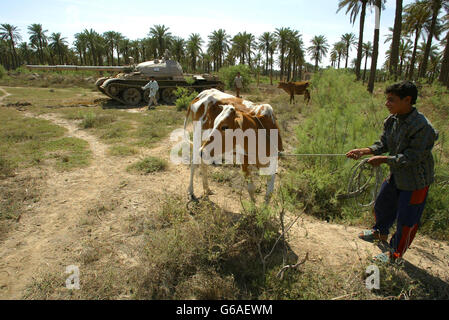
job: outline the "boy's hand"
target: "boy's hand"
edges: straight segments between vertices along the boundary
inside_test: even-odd
[[[348,152],[346,155],[349,158],[356,160],[360,159],[362,156],[367,155],[372,153],[371,149],[367,148],[362,148],[364,149],[354,149]]]
[[[369,165],[370,164],[374,167],[380,166],[382,164],[387,162],[387,156],[374,156],[368,160]]]

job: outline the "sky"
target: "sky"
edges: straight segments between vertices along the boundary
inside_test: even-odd
[[[344,9],[337,13],[339,0],[228,0],[224,1],[208,0],[170,0],[162,1],[140,0],[21,0],[9,1],[1,0],[5,2],[0,13],[0,23],[8,23],[18,27],[24,42],[30,38],[26,28],[33,23],[41,23],[49,36],[52,32],[61,32],[71,46],[74,40],[74,34],[91,28],[100,33],[107,31],[117,31],[132,40],[146,38],[152,25],[161,24],[167,26],[172,34],[187,39],[191,33],[199,33],[204,41],[205,50],[209,34],[213,31],[222,28],[232,37],[239,32],[246,32],[254,34],[256,38],[264,32],[271,31],[281,27],[289,27],[300,32],[306,48],[310,45],[310,40],[317,35],[324,35],[330,47],[339,40],[343,34],[353,32],[357,37],[359,33],[359,20],[353,26]],[[393,27],[396,1],[386,0],[386,8],[381,14],[379,65],[384,63],[387,46],[383,43],[389,27]],[[373,41],[375,20],[374,11],[368,10],[365,25],[364,42]],[[356,58],[356,48],[350,52],[350,60]],[[328,57],[319,65],[324,67],[330,64]],[[404,6],[414,1],[404,0]],[[306,61],[312,63],[311,57],[307,56]]]

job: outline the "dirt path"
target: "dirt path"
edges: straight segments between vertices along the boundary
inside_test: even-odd
[[[5,95],[2,95],[0,98],[0,102],[1,102],[6,98],[11,95],[11,94],[6,91],[0,87],[0,91]]]
[[[0,244],[0,299],[19,299],[23,297],[24,290],[39,273],[56,269],[64,271],[66,266],[74,264],[90,241],[102,241],[111,247],[112,255],[121,261],[124,268],[138,263],[138,254],[135,250],[139,247],[140,238],[133,236],[128,227],[127,221],[132,217],[139,218],[155,211],[168,194],[186,196],[190,172],[188,166],[169,164],[167,171],[146,176],[133,175],[126,171],[126,167],[137,159],[150,155],[169,160],[169,152],[173,143],[167,138],[150,150],[142,150],[138,157],[130,158],[115,158],[107,155],[108,146],[104,144],[86,130],[79,129],[76,121],[66,120],[55,114],[46,114],[39,116],[67,129],[67,136],[83,139],[89,143],[93,156],[89,167],[70,172],[58,172],[50,170],[46,183],[47,187],[39,202],[23,214],[18,228],[11,231],[6,240]],[[362,228],[326,223],[304,215],[292,229],[289,235],[289,245],[297,256],[302,257],[309,251],[309,257],[326,265],[344,268],[352,266],[381,251],[375,245],[358,240],[355,236]],[[433,241],[418,234],[417,238],[407,254],[407,260],[417,267],[449,283],[449,247],[446,243]],[[234,192],[230,186],[210,181],[211,188],[215,193],[209,199],[229,212],[240,212],[240,203],[238,193]],[[83,221],[86,217],[86,212],[94,212],[93,219],[99,219],[86,232]],[[107,215],[102,215],[93,209],[103,207],[113,207]],[[202,190],[199,177],[195,181],[195,193],[200,196]],[[36,116],[26,112],[26,116]],[[290,221],[294,216],[290,214]]]

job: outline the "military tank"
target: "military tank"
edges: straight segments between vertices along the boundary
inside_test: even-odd
[[[181,65],[176,61],[167,58],[153,60],[134,65],[131,58],[131,65],[125,66],[83,66],[61,65],[50,66],[34,65],[27,65],[27,69],[42,70],[85,70],[119,72],[115,76],[98,78],[95,84],[98,90],[107,96],[123,104],[134,106],[143,101],[149,102],[149,89],[144,91],[143,88],[149,81],[151,77],[155,78],[159,85],[159,90],[156,98],[168,104],[173,104],[177,98],[174,93],[177,87],[184,87],[190,90],[200,92],[207,89],[215,88],[220,90],[224,90],[224,84],[215,76],[207,74],[195,75],[197,74],[184,74]]]

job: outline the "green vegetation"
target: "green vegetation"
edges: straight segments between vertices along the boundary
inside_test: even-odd
[[[90,153],[87,142],[79,139],[62,137],[66,130],[51,123],[50,121],[32,118],[23,117],[20,113],[12,109],[2,109],[0,113],[0,154],[2,154],[2,172],[7,168],[17,167],[21,168],[44,164],[48,162],[58,169],[63,170],[71,170],[71,169],[85,166],[89,163]]]
[[[153,157],[146,157],[146,158],[131,165],[127,168],[127,171],[132,172],[137,172],[145,174],[153,173],[154,172],[163,171],[165,170],[167,166],[167,162],[165,160]]]
[[[383,120],[389,115],[384,105],[383,90],[374,96],[369,95],[364,86],[354,81],[354,74],[329,69],[314,77],[312,87],[312,105],[303,112],[305,119],[296,129],[298,143],[295,153],[344,153],[356,147],[368,147],[379,138],[383,128]],[[372,214],[354,206],[351,200],[337,200],[337,195],[345,193],[351,170],[355,162],[344,158],[311,158],[298,157],[297,159],[288,161],[289,170],[285,177],[286,183],[284,187],[288,190],[292,202],[300,206],[305,205],[310,213],[322,219],[370,225]],[[443,106],[448,104],[447,93],[437,86],[432,97],[421,97],[416,107],[434,122],[442,137],[434,150],[436,161],[436,182],[432,187],[423,220],[422,232],[436,239],[447,239],[449,233],[447,211],[449,199],[445,197],[449,172],[448,160],[445,156],[448,146],[444,143],[447,127],[441,120],[443,115],[448,113],[440,107],[431,113],[429,102]],[[426,96],[426,89],[421,93]]]
[[[246,65],[235,65],[237,66],[224,67],[220,69],[219,74],[220,80],[224,83],[227,90],[234,90],[234,79],[239,71],[243,80],[243,90],[245,91],[249,90],[249,86],[253,80],[251,73],[251,69]]]
[[[191,92],[191,91],[186,88],[182,87],[178,87],[175,92],[176,97],[178,98],[175,103],[177,110],[178,111],[187,110],[188,107],[192,101],[198,94],[196,91]]]
[[[1,64],[0,67],[0,79],[1,79],[6,75],[6,71],[5,69]]]

